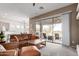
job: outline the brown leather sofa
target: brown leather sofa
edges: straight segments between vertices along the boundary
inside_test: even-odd
[[[26,46],[28,46],[28,41],[30,40],[34,40],[40,38],[32,34],[12,34],[14,35],[10,35],[10,42],[18,42],[19,48]]]
[[[2,44],[5,48],[9,50],[14,49],[18,49],[18,55],[21,56],[37,56],[41,55],[41,54],[39,50],[36,46],[28,46],[28,40],[34,40],[38,38],[37,36],[30,34],[14,34],[16,35],[11,35],[10,38],[10,43],[6,43]],[[4,53],[4,55],[5,55],[5,54]]]
[[[10,41],[12,42],[16,42],[25,41],[38,39],[39,37],[32,34],[12,34],[14,35],[10,35]]]
[[[28,36],[25,34],[13,34],[15,35],[10,35],[10,42],[12,42],[16,43],[17,41],[18,47],[19,48],[21,48],[28,45],[27,40],[28,42]]]
[[[41,54],[39,50],[36,46],[28,46],[22,47],[20,50],[18,47],[18,43],[12,43],[14,42],[10,43],[7,43],[1,44],[5,47],[6,51],[0,52],[0,56],[40,56]]]
[[[25,41],[29,39],[27,35],[28,34],[12,34],[14,35],[10,35],[10,41],[12,42],[16,42]]]

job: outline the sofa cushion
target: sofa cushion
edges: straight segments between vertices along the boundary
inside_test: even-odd
[[[5,51],[7,50],[3,47],[4,46],[0,44],[0,51]]]
[[[21,34],[22,40],[28,40],[28,38],[27,34]]]
[[[21,51],[20,55],[23,56],[40,56],[41,55],[39,49],[35,46],[30,46],[26,47],[23,47],[21,50]]]

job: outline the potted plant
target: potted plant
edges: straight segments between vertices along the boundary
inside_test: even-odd
[[[0,36],[0,42],[4,41],[4,36],[5,38],[3,31],[1,31]]]

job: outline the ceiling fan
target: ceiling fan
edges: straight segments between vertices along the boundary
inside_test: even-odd
[[[33,3],[33,6],[35,6],[35,3]]]
[[[39,6],[40,11],[41,10],[45,8],[43,6]],[[37,6],[36,5],[36,3],[33,3],[33,7]]]

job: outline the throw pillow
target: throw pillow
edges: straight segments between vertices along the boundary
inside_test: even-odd
[[[0,51],[5,51],[7,50],[3,47],[4,46],[0,44]]]

